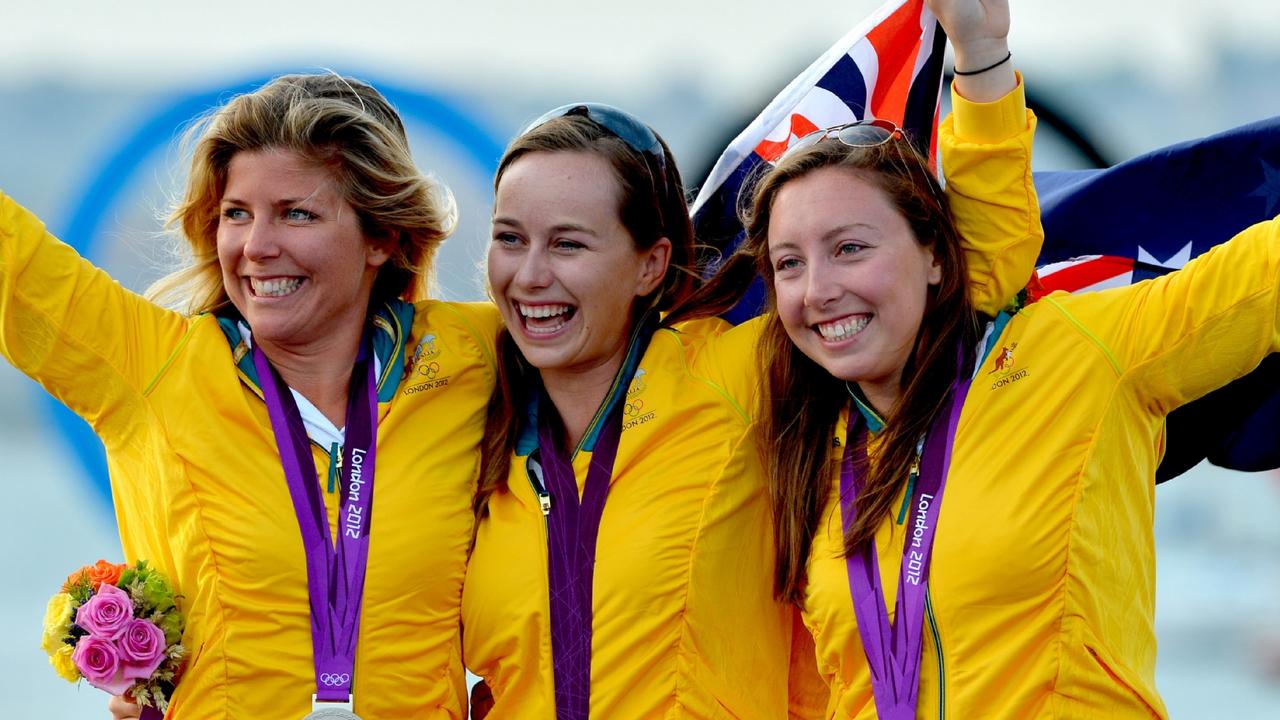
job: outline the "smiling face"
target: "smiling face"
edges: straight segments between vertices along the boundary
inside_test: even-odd
[[[228,165],[226,186],[221,199],[217,236],[218,257],[227,294],[262,344],[300,351],[334,337],[361,332],[377,270],[387,259],[386,251],[367,241],[355,210],[343,197],[326,169],[289,150],[267,150],[236,153]]]
[[[671,243],[663,237],[650,249],[640,251],[619,216],[619,186],[608,160],[591,152],[564,151],[560,152],[532,152],[518,158],[505,169],[497,186],[488,263],[488,284],[510,332],[525,358],[546,377],[548,373],[577,374],[591,372],[613,375],[624,356],[633,322],[632,309],[635,299],[651,294],[662,282],[670,254]]]
[[[791,339],[803,353],[837,378],[857,383],[878,411],[889,412],[898,399],[903,368],[909,359],[925,313],[929,287],[941,281],[941,270],[929,248],[920,245],[904,217],[877,186],[847,169],[827,166],[784,184],[774,199],[768,226],[768,249],[778,315]]]

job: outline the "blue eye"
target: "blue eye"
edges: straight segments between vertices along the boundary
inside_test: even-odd
[[[498,232],[493,234],[493,242],[501,245],[512,246],[519,244],[520,240],[516,234],[508,232]]]
[[[841,242],[837,247],[836,252],[836,256],[856,253],[866,247],[856,242],[849,241]]]
[[[786,257],[778,261],[775,265],[775,272],[779,272],[794,269],[800,267],[800,262],[798,258],[790,257]]]
[[[310,211],[300,208],[291,208],[285,211],[285,218],[291,222],[310,222],[318,219],[318,215]]]
[[[556,249],[569,250],[578,250],[586,247],[584,244],[576,241],[565,239],[557,239],[553,244]]]
[[[249,215],[247,211],[241,208],[235,207],[228,207],[222,211],[221,216],[223,218],[230,221],[238,221],[247,219]]]

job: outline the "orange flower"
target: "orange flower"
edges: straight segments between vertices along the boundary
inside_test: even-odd
[[[63,591],[66,592],[83,581],[88,581],[95,593],[103,583],[115,585],[119,580],[122,572],[128,566],[124,564],[114,564],[101,559],[93,565],[85,566],[69,575],[63,586]]]

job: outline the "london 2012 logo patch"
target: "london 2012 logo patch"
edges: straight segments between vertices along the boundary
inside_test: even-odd
[[[642,396],[647,388],[646,371],[642,368],[638,368],[626,392],[624,411],[624,430],[649,422],[655,417],[655,412],[645,407],[645,402]]]
[[[995,390],[1011,384],[1025,378],[1029,375],[1029,369],[1024,367],[1018,367],[1015,353],[1019,344],[1015,342],[1001,347],[996,353],[992,369],[988,372],[988,376],[995,376],[990,389]]]
[[[445,350],[435,334],[427,334],[417,345],[406,370],[404,394],[408,395],[449,385],[449,377],[445,374],[440,360]]]

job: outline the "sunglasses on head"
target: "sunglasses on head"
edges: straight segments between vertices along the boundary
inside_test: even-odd
[[[809,133],[797,139],[779,158],[779,162],[791,155],[829,139],[837,140],[846,146],[857,148],[874,148],[896,140],[906,140],[906,135],[902,128],[890,121],[881,119],[868,119],[839,125]],[[912,165],[919,164],[924,172],[930,192],[939,203],[941,203],[940,187],[933,173],[923,163],[913,149],[905,153],[915,160]]]
[[[524,135],[552,119],[573,115],[583,116],[600,128],[621,140],[632,150],[644,158],[654,191],[660,199],[667,197],[666,169],[667,159],[662,144],[651,128],[630,114],[618,108],[600,103],[571,103],[556,108],[542,115],[525,127],[519,135]]]
[[[894,139],[906,138],[903,130],[891,121],[879,119],[867,119],[826,128],[809,133],[797,139],[782,155],[781,160],[801,150],[815,145],[827,139],[835,139],[847,146],[861,148],[877,147]]]

